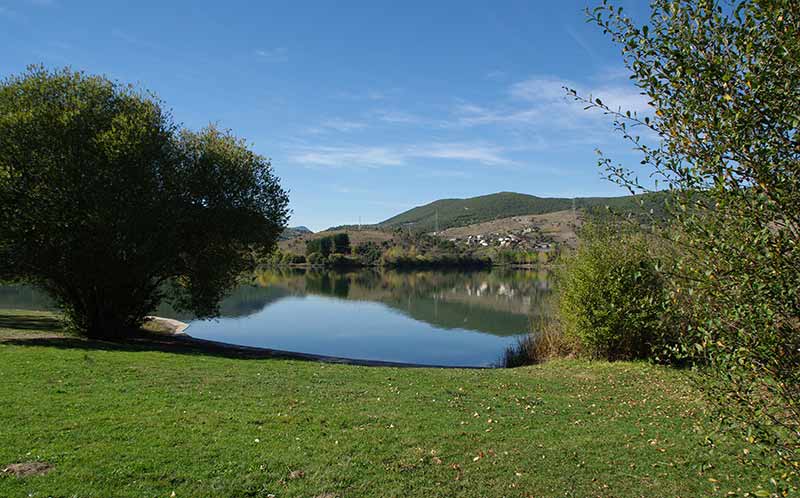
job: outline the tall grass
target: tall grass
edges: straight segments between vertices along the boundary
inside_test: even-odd
[[[575,356],[576,344],[571,342],[564,336],[560,322],[555,315],[547,315],[532,321],[531,332],[518,340],[516,344],[507,347],[502,356],[501,365],[506,368],[513,368],[526,365],[538,364],[553,358]]]

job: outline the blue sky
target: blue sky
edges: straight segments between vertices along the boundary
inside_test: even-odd
[[[197,129],[213,121],[250,141],[257,152],[272,158],[275,170],[291,193],[292,225],[304,224],[315,230],[338,224],[379,221],[411,207],[441,198],[474,196],[500,191],[514,191],[543,196],[623,195],[625,191],[601,178],[596,162],[596,148],[633,167],[639,160],[613,132],[608,119],[564,98],[561,85],[567,85],[629,109],[646,110],[646,101],[628,81],[618,49],[593,25],[584,22],[585,1],[328,1],[324,2],[164,1],[0,0],[0,76],[19,73],[30,63],[71,67],[138,84],[156,92],[185,126]],[[627,11],[640,18],[648,13],[645,1],[620,1]]]

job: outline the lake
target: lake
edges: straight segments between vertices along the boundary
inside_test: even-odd
[[[194,337],[235,344],[347,358],[451,366],[496,366],[505,349],[531,330],[531,324],[546,313],[545,299],[550,291],[546,274],[532,271],[495,269],[483,271],[389,271],[370,269],[347,272],[289,269],[257,272],[250,283],[239,286],[221,303],[221,317],[214,320],[198,320],[164,306],[155,314],[189,322],[188,334]],[[25,286],[0,286],[0,308],[47,309],[51,307],[49,301],[37,291]]]

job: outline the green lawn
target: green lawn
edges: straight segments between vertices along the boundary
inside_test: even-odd
[[[27,338],[59,331],[45,314],[0,312],[0,468],[17,462],[44,461],[55,466],[47,475],[22,478],[0,473],[0,496],[178,496],[353,496],[603,496],[626,497],[742,495],[767,480],[741,461],[744,447],[719,440],[713,450],[703,444],[707,429],[697,395],[687,386],[684,373],[640,363],[592,363],[581,361],[554,361],[541,366],[511,370],[461,370],[373,368],[271,359],[253,360],[207,355],[105,347],[55,339],[32,341]]]

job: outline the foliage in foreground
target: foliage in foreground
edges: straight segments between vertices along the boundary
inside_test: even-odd
[[[55,71],[33,66],[25,73],[0,82],[0,220],[0,277],[32,283],[46,291],[59,303],[76,329],[92,337],[119,335],[135,328],[167,296],[175,307],[205,318],[216,314],[220,298],[234,285],[239,274],[252,269],[255,255],[268,253],[285,227],[288,198],[266,159],[251,152],[243,141],[211,126],[196,133],[178,128],[158,100],[127,85],[67,69]]]
[[[557,293],[559,317],[566,339],[586,356],[611,360],[656,358],[672,344],[664,318],[666,314],[666,294],[663,276],[657,271],[656,264],[648,253],[648,242],[644,234],[626,234],[620,227],[587,227],[582,231],[580,244],[574,253],[564,256],[560,264]]]
[[[743,451],[753,447],[721,439],[712,448],[705,446],[703,406],[680,372],[640,363],[608,363],[558,360],[530,368],[488,370],[368,368],[294,361],[233,359],[206,355],[91,347],[88,343],[57,347],[2,343],[3,336],[30,337],[47,324],[42,315],[0,315],[0,466],[34,460],[51,463],[55,468],[45,476],[22,478],[0,473],[1,496],[214,496],[381,496],[616,496],[741,496],[768,484]]]
[[[724,6],[710,0],[654,0],[649,24],[639,26],[619,9],[605,3],[589,15],[619,45],[632,78],[650,100],[654,113],[644,115],[608,107],[599,99],[582,99],[614,116],[616,128],[641,152],[650,174],[666,182],[674,194],[672,211],[676,224],[673,241],[678,255],[672,285],[674,309],[683,312],[681,331],[688,350],[710,366],[704,387],[721,412],[751,439],[769,447],[784,461],[783,479],[796,485],[800,466],[800,218],[800,149],[797,132],[800,127],[800,2],[778,0],[736,1]],[[601,162],[613,178],[636,192],[646,189],[632,173],[602,157]],[[656,145],[640,137],[658,136]]]

